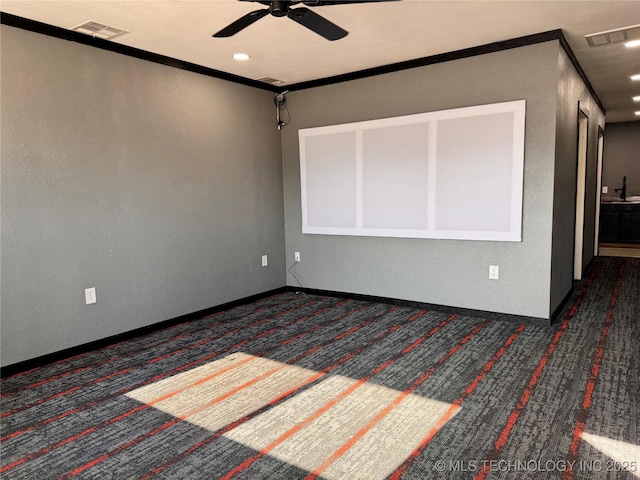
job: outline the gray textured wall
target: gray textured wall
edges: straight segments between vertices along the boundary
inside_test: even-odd
[[[583,267],[587,267],[594,256],[595,226],[595,210],[597,198],[597,160],[598,126],[604,127],[604,116],[563,49],[558,50],[558,65],[559,77],[557,91],[556,151],[553,218],[553,242],[551,280],[551,313],[557,308],[572,287],[573,280],[576,192],[578,137],[578,104],[588,113],[587,168],[583,252]]]
[[[613,189],[621,188],[623,176],[627,175],[627,196],[640,195],[640,121],[607,124],[604,139],[603,178],[603,186],[608,186],[609,190],[607,196],[620,196]]]
[[[2,26],[1,144],[1,299],[2,366],[186,314],[284,285],[284,235],[280,139],[274,124],[273,95],[267,92],[61,40]],[[97,287],[97,304],[85,306],[85,287]],[[261,254],[269,254],[269,267],[261,268]]]
[[[287,264],[292,263],[294,251],[301,251],[302,262],[295,266],[296,275],[305,287],[382,296],[544,318],[549,317],[549,287],[551,258],[552,216],[558,42],[540,44],[313,89],[293,92],[287,95],[291,119],[282,136]],[[518,243],[417,239],[307,235],[301,233],[300,181],[297,129],[514,100],[526,99],[526,127],[523,230],[523,241]],[[488,280],[489,264],[500,266],[500,280]],[[296,285],[294,278],[288,275],[288,285]]]

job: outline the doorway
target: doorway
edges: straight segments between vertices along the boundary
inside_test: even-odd
[[[588,115],[579,107],[578,128],[578,149],[576,191],[576,206],[574,256],[574,280],[581,280],[583,271],[584,228],[586,187],[587,159],[588,129]]]
[[[597,161],[597,173],[596,195],[595,226],[594,253],[594,257],[599,255],[599,243],[600,211],[602,191],[602,176],[603,162],[604,130],[598,125]]]
[[[599,201],[596,205],[596,214],[600,217],[597,224],[597,255],[602,256],[608,256],[640,258],[640,195],[629,194],[625,191],[625,201],[622,200],[622,188],[627,171],[625,162],[629,160],[631,166],[635,165],[634,153],[626,154],[624,148],[621,152],[615,146],[624,145],[626,138],[620,133],[633,134],[623,128],[625,123],[607,126],[611,130],[608,136],[608,142],[612,142],[614,147],[609,143],[605,145],[603,141],[604,131],[598,126],[598,161],[602,163],[601,171],[602,183],[610,183],[605,187],[600,184]],[[616,174],[612,177],[607,175],[606,168],[612,169]]]

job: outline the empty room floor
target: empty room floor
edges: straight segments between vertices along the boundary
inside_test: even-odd
[[[198,479],[202,478],[277,479],[325,478],[330,479],[500,479],[511,478],[640,479],[640,438],[638,434],[640,307],[640,259],[599,257],[553,326],[546,327],[453,313],[306,294],[284,293],[2,379],[0,476],[4,479]]]

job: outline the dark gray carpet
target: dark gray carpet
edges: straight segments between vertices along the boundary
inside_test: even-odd
[[[242,478],[246,479],[299,478],[322,478],[567,479],[640,479],[638,422],[640,331],[640,259],[600,258],[580,285],[556,324],[551,328],[366,302],[309,295],[282,294],[3,379],[2,387],[0,476],[7,479]]]

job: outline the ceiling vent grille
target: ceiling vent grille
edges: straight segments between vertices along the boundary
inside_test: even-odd
[[[93,21],[88,21],[70,29],[72,30],[98,38],[111,40],[116,37],[129,33],[129,31],[109,26]]]
[[[264,82],[273,85],[279,85],[285,83],[281,80],[280,80],[270,77],[265,77],[257,79],[257,81]]]
[[[621,28],[587,35],[585,37],[590,46],[598,46],[625,41],[635,38],[640,37],[640,25],[635,25]]]

